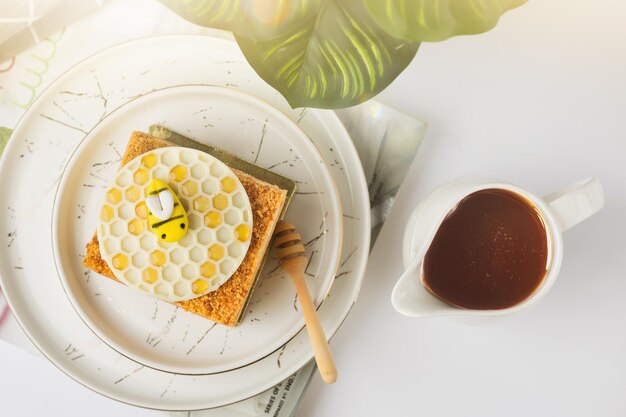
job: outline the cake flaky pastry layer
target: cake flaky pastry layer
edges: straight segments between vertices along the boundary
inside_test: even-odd
[[[253,223],[251,243],[242,263],[233,275],[221,286],[215,291],[194,299],[173,303],[185,310],[213,321],[230,326],[236,326],[243,316],[250,296],[257,280],[264,256],[268,248],[274,229],[286,200],[286,191],[240,171],[233,169],[248,194],[253,216]],[[133,132],[121,162],[122,166],[137,156],[155,149],[172,145],[141,132]],[[110,267],[101,257],[97,233],[87,245],[84,265],[98,273],[117,281]]]

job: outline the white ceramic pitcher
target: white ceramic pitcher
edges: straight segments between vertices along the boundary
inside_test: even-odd
[[[511,313],[525,308],[541,299],[551,288],[557,277],[562,262],[562,232],[597,212],[604,206],[604,197],[601,185],[597,179],[589,178],[573,184],[542,199],[519,187],[505,183],[481,180],[463,179],[445,185],[437,189],[418,205],[408,221],[403,241],[403,260],[406,270],[393,289],[391,300],[395,309],[403,315],[417,317],[450,315],[493,316]],[[537,208],[545,223],[548,239],[548,252],[549,266],[545,277],[540,287],[528,298],[522,302],[509,308],[497,310],[475,310],[456,307],[442,301],[430,293],[422,283],[422,261],[440,225],[448,213],[465,197],[476,191],[493,188],[509,190],[526,198]]]

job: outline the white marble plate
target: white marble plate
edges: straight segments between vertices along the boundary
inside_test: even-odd
[[[123,152],[131,131],[158,122],[197,140],[229,151],[252,161],[288,161],[272,169],[298,182],[299,188],[286,213],[286,219],[297,226],[311,257],[307,270],[309,288],[318,305],[324,299],[336,274],[341,248],[341,210],[336,189],[327,167],[310,139],[286,116],[258,99],[241,92],[221,87],[201,86],[179,86],[157,90],[133,100],[112,112],[87,135],[71,158],[56,195],[53,219],[53,247],[62,283],[77,311],[93,331],[115,349],[141,364],[165,371],[188,374],[206,374],[228,371],[257,361],[279,348],[304,327],[304,321],[295,301],[293,284],[272,258],[266,263],[262,277],[263,288],[255,292],[241,326],[231,328],[211,322],[88,271],[82,264],[85,244],[94,233],[105,191],[119,166],[117,152]],[[204,335],[202,343],[189,344]]]
[[[62,173],[71,155],[90,130],[113,110],[132,99],[158,89],[184,84],[210,84],[238,89],[259,98],[282,112],[306,132],[327,162],[340,195],[343,220],[342,256],[331,290],[318,310],[322,326],[329,337],[336,332],[356,299],[361,283],[369,249],[370,226],[369,205],[366,183],[356,151],[347,133],[333,112],[320,110],[291,109],[282,97],[259,78],[249,66],[234,43],[204,36],[177,35],[148,38],[125,43],[92,56],[65,73],[43,92],[22,118],[3,154],[0,166],[0,211],[0,283],[16,317],[31,340],[51,362],[77,381],[106,396],[138,406],[170,410],[186,410],[216,407],[251,397],[285,379],[313,358],[313,354],[305,331],[301,331],[278,350],[251,364],[231,371],[208,375],[186,375],[160,371],[139,364],[116,351],[94,334],[77,314],[66,296],[56,271],[52,249],[51,232],[53,197]],[[186,340],[187,348],[204,342],[211,326],[208,322],[204,332]],[[266,167],[277,163],[270,153],[261,153],[256,163]],[[263,296],[269,281],[256,290],[258,295]]]

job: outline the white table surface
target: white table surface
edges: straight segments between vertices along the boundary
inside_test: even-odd
[[[316,377],[298,415],[305,416],[375,416],[379,415],[466,416],[623,416],[626,412],[626,159],[626,5],[622,0],[591,2],[581,0],[535,0],[504,17],[496,29],[482,36],[457,38],[444,43],[423,45],[414,62],[379,99],[431,123],[428,136],[371,257],[360,300],[332,342],[340,377],[334,386],[326,386]],[[564,234],[565,256],[560,278],[544,301],[530,310],[476,326],[449,319],[408,319],[395,313],[388,299],[396,277],[401,273],[400,246],[405,223],[413,207],[433,188],[455,178],[468,175],[497,177],[544,195],[580,178],[597,175],[605,187],[606,207],[601,213]],[[0,403],[3,415],[124,416],[163,415],[112,402],[80,386],[43,361],[0,341]]]

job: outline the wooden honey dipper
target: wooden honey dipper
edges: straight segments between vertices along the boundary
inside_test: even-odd
[[[277,255],[281,268],[289,274],[296,287],[311,344],[319,371],[323,381],[330,384],[336,382],[337,372],[334,360],[327,341],[305,281],[304,274],[308,260],[305,254],[305,249],[301,242],[301,236],[295,232],[295,228],[292,224],[282,221],[276,226],[274,244],[277,250]]]

